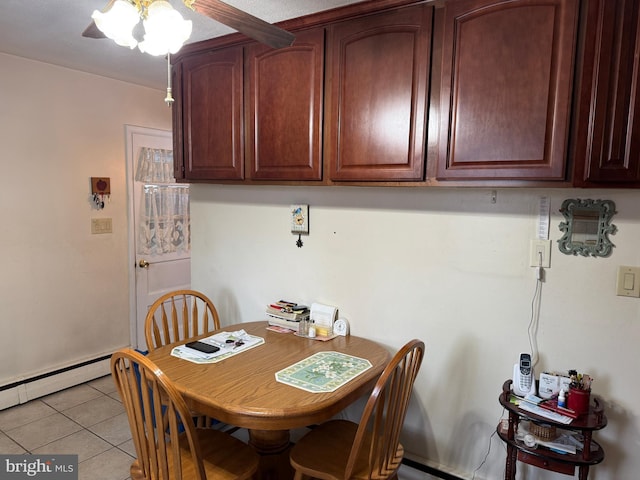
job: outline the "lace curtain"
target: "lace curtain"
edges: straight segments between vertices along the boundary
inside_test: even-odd
[[[171,150],[148,148],[142,147],[139,155],[135,177],[136,181],[151,183],[175,183],[175,179],[173,175],[173,156]]]
[[[171,150],[142,148],[138,161],[135,179],[142,182],[147,182],[141,187],[143,191],[139,213],[139,237],[137,242],[139,254],[150,255],[158,255],[176,252],[188,252],[190,248],[190,222],[189,199],[189,185],[176,184],[173,175],[173,159]]]

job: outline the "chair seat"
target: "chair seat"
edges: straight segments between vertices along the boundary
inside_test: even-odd
[[[290,461],[296,471],[315,478],[329,480],[345,480],[345,471],[358,428],[358,424],[345,420],[331,420],[320,425],[299,440],[290,452]],[[367,456],[371,439],[364,437],[362,444],[361,455],[357,458],[351,479],[360,479],[367,480],[377,478],[371,474],[371,468]],[[396,471],[400,466],[405,451],[400,443],[394,455]],[[390,476],[388,472],[380,478],[386,478]]]
[[[203,463],[207,474],[207,478],[211,480],[242,479],[249,479],[258,468],[259,458],[258,454],[249,446],[238,439],[218,430],[207,428],[197,428],[196,431],[201,448]],[[187,450],[186,437],[181,442]],[[187,455],[183,455],[183,459],[191,460]],[[251,461],[246,460],[251,457]],[[190,468],[194,468],[191,463]]]
[[[195,432],[201,447],[202,459],[206,474],[208,480],[241,480],[251,478],[258,468],[259,457],[251,447],[239,440],[223,432],[208,428],[196,428]],[[197,478],[186,435],[182,434],[180,438],[180,446],[182,450],[182,470],[184,479]],[[136,459],[131,467],[131,474],[132,480],[153,480],[142,477]],[[169,471],[173,468],[174,458],[169,453],[168,457]]]
[[[301,480],[306,477],[312,477],[323,480],[397,480],[397,474],[404,455],[404,450],[399,440],[414,383],[424,355],[424,342],[413,338],[398,351],[387,365],[376,382],[364,408],[359,423],[342,420],[331,420],[317,427],[300,439],[290,452],[290,462],[295,471],[294,480]]]

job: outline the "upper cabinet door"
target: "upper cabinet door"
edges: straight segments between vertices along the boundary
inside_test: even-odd
[[[247,90],[246,121],[246,153],[251,179],[266,180],[322,180],[322,123],[324,44],[324,29],[297,32],[294,46],[275,50],[260,44],[255,44],[247,48],[245,64]]]
[[[244,175],[243,165],[244,157],[242,128],[243,122],[243,49],[240,45],[229,48],[200,54],[185,59],[182,63],[182,129],[183,155],[185,171],[184,177],[188,180],[242,180]]]
[[[572,92],[573,64],[577,31],[578,0],[462,0],[445,3],[441,84],[439,159],[437,169],[437,179],[495,179],[564,180],[568,140],[569,116]]]
[[[579,109],[577,115],[577,130],[574,159],[575,163],[575,185],[580,186],[608,183],[612,186],[640,186],[640,97],[639,70],[640,42],[639,25],[640,17],[638,0],[588,0],[586,4],[585,45],[580,84]]]
[[[329,29],[327,45],[325,119],[325,159],[329,164],[331,181],[420,181],[424,175],[425,130],[427,110],[427,96],[429,79],[432,6],[419,5],[365,17],[332,25]]]

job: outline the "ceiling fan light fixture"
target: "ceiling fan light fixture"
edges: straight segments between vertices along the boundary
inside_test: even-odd
[[[192,22],[189,20],[184,20],[178,11],[176,11],[166,0],[154,0],[147,8],[146,17],[143,21],[145,31],[144,40],[138,44],[139,49],[143,52],[156,56],[176,53],[190,36],[192,31]]]
[[[140,19],[140,15],[136,6],[125,0],[116,0],[110,9],[106,12],[94,11],[92,17],[97,27],[109,38],[113,40],[119,45],[128,47],[134,49],[138,43],[132,33],[134,28]]]

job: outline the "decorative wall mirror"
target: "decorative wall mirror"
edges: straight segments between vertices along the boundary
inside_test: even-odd
[[[560,210],[566,221],[559,224],[559,228],[565,234],[559,241],[559,250],[565,254],[600,257],[608,257],[611,253],[614,246],[609,238],[609,234],[615,234],[617,227],[610,223],[615,212],[615,202],[608,200],[574,199],[566,199],[562,204]]]

